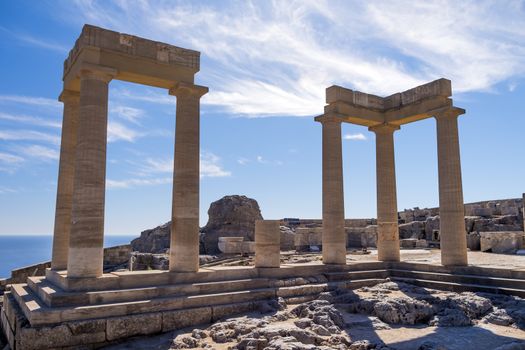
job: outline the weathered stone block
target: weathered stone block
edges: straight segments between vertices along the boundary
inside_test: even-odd
[[[106,334],[104,330],[105,321],[96,320],[94,321],[86,321],[70,323],[65,323],[55,326],[32,328],[23,327],[17,330],[16,335],[16,349],[36,350],[52,348],[73,347],[86,344],[101,343],[106,342]],[[73,330],[70,326],[75,323],[80,323],[80,325],[73,326]],[[96,323],[93,325],[89,325],[90,322]],[[76,333],[72,333],[74,328]],[[87,332],[82,332],[83,329]]]
[[[334,85],[329,87],[326,90],[326,103],[329,104],[339,101],[351,103],[353,103],[354,98],[353,95],[353,91],[350,89],[345,88],[338,86]]]
[[[162,331],[162,313],[153,313],[151,314],[144,314],[129,316],[110,318],[107,321],[107,328],[106,332],[108,341],[140,335],[146,335],[158,333]]]
[[[245,303],[240,303],[220,305],[214,306],[212,308],[212,317],[211,322],[214,322],[224,317],[229,316],[236,314],[245,313],[250,312],[254,310],[254,302],[243,302]]]
[[[480,242],[480,234],[477,232],[472,232],[467,235],[467,248],[471,250],[472,251],[478,251],[481,249]]]
[[[242,248],[244,237],[219,237],[218,242],[218,247],[221,252],[227,254],[238,254],[242,253]]]
[[[210,323],[212,319],[212,307],[203,307],[201,308],[195,308],[191,309],[170,311],[162,313],[162,332],[166,332],[183,328],[196,325]]]
[[[0,309],[0,319],[1,331],[3,331],[3,333],[11,349],[14,349],[15,343],[15,338],[13,330],[10,325],[6,315],[3,309]]]
[[[524,232],[501,231],[503,232],[480,232],[480,245],[481,251],[487,252],[488,251],[495,253],[501,253],[514,254],[523,247],[525,236]]]

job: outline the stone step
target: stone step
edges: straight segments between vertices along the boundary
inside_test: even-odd
[[[476,284],[467,284],[451,282],[441,281],[402,277],[391,277],[391,280],[399,282],[403,282],[419,286],[440,290],[455,292],[464,292],[468,291],[477,292],[483,292],[495,294],[501,294],[518,296],[525,299],[525,290],[523,289],[508,288]]]
[[[28,285],[39,297],[47,306],[52,306],[56,307],[65,306],[105,304],[166,297],[185,296],[204,294],[223,293],[237,291],[267,288],[272,287],[275,282],[267,278],[260,278],[226,281],[197,283],[189,284],[165,285],[139,288],[132,288],[85,292],[69,292],[65,291],[46,280],[42,278],[28,278]]]
[[[392,269],[389,271],[391,277],[399,277],[414,278],[418,279],[448,282],[488,286],[508,288],[520,290],[521,289],[525,290],[525,279],[507,278],[485,276],[465,274],[453,274],[436,272],[418,271],[410,270]]]
[[[21,284],[13,285],[12,293],[32,326],[55,324],[63,322],[131,315],[146,313],[158,313],[204,307],[213,307],[222,305],[264,301],[282,297],[289,300],[311,296],[315,296],[321,293],[338,288],[358,288],[364,286],[369,286],[385,280],[379,279],[362,280],[308,284],[299,286],[271,287],[227,292],[185,296],[172,296],[121,302],[90,305],[79,305],[56,307],[48,307],[27,284]]]
[[[328,279],[328,281],[358,280],[369,279],[383,279],[388,277],[388,270],[384,269],[379,270],[374,270],[356,271],[334,272],[326,273],[325,275]]]
[[[201,268],[197,273],[181,273],[157,270],[149,271],[135,271],[113,272],[98,278],[67,278],[66,271],[46,271],[46,277],[54,284],[67,291],[88,291],[138,288],[163,285],[186,284],[204,282],[211,282],[260,278],[280,279],[320,275],[329,272],[359,271],[384,269],[386,265],[382,262],[367,262],[359,263],[355,262],[344,265],[324,265],[320,263],[288,264],[282,264],[280,268],[255,268],[251,266],[238,266],[228,267],[220,266]]]

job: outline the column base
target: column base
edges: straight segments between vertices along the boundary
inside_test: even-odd
[[[322,253],[323,257],[323,264],[327,264],[344,265],[346,264],[346,248],[345,243],[323,243],[323,249]]]

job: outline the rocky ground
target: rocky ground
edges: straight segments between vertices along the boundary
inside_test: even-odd
[[[351,349],[360,350],[375,349],[460,350],[479,349],[517,350],[525,349],[525,300],[515,297],[478,293],[452,293],[423,288],[407,284],[388,281],[377,285],[356,290],[340,290],[321,294],[318,299],[294,305],[287,305],[283,299],[263,304],[259,312],[221,320],[211,325],[184,330],[151,338],[138,339],[107,348],[112,350],[135,349],[166,349],[267,350]]]

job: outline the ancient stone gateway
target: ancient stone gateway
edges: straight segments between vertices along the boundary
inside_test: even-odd
[[[177,97],[173,199],[170,259],[170,271],[197,271],[199,264],[198,256],[199,216],[199,98],[207,92],[209,88],[194,84],[194,76],[199,70],[200,53],[166,44],[86,25],[64,64],[63,82],[65,87],[59,99],[64,103],[63,123],[52,259],[52,271],[67,270],[67,277],[101,277],[103,270],[103,243],[106,161],[108,87],[112,78],[167,89],[169,94]]]
[[[378,259],[382,261],[400,261],[393,132],[400,129],[400,125],[432,117],[436,118],[437,128],[440,215],[441,219],[441,259],[443,265],[454,266],[467,265],[467,248],[461,175],[459,143],[457,119],[459,115],[464,114],[465,110],[453,106],[451,84],[450,80],[440,79],[385,98],[352,90],[337,86],[332,86],[326,89],[326,104],[324,114],[314,119],[322,124],[323,147],[323,262],[329,264],[346,264],[346,240],[344,226],[344,204],[342,158],[341,126],[343,122],[366,126],[376,134],[377,209],[378,227]]]

